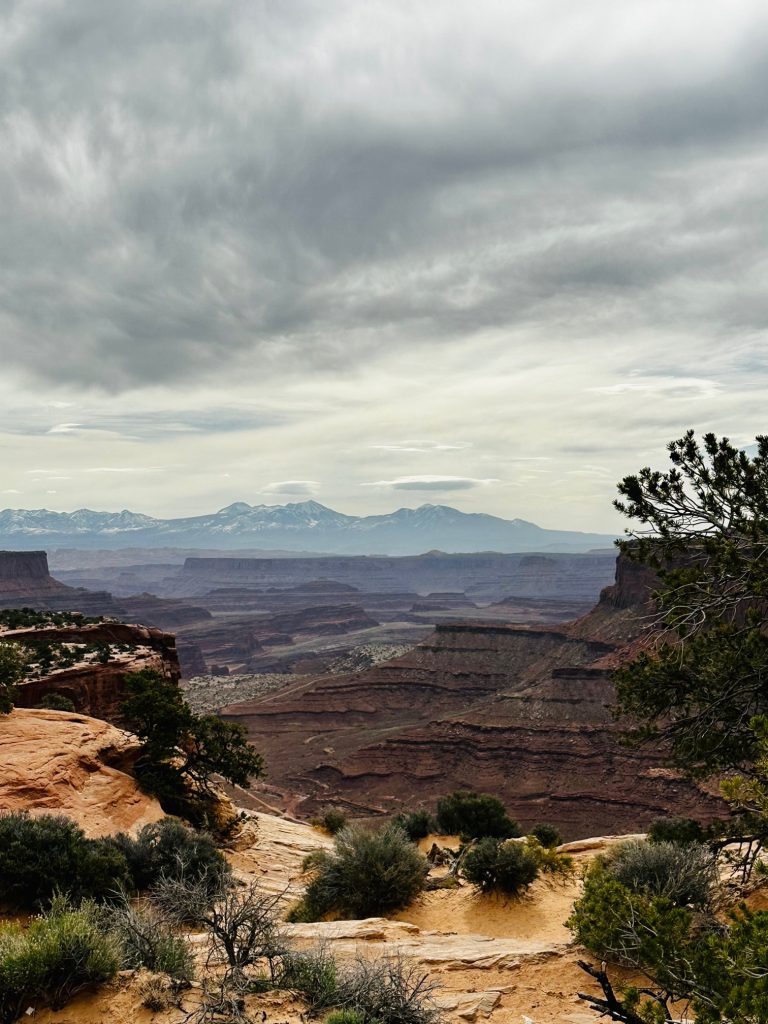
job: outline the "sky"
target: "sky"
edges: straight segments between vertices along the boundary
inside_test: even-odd
[[[768,4],[743,0],[423,0],[418,4],[396,0],[4,0],[0,19],[0,506],[132,510],[154,515],[192,515],[238,501],[275,504],[314,498],[345,513],[370,514],[431,501],[565,529],[614,530],[620,522],[610,505],[620,476],[665,461],[665,444],[691,427],[745,443],[766,429],[768,281]]]

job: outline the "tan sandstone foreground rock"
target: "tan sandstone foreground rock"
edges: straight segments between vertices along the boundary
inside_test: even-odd
[[[577,998],[577,990],[593,991],[591,983],[575,964],[581,952],[572,945],[564,923],[580,884],[577,875],[560,881],[538,880],[524,897],[509,900],[479,895],[470,887],[429,892],[392,919],[285,925],[287,936],[300,948],[322,941],[341,959],[401,954],[440,986],[437,999],[449,1024],[489,1021],[493,1024],[522,1024],[526,1018],[536,1024],[588,1024],[594,1017]],[[32,813],[59,812],[74,818],[91,836],[135,829],[162,816],[159,804],[141,794],[127,771],[135,752],[135,741],[107,723],[76,714],[33,710],[19,710],[0,718],[0,810],[29,809]],[[253,815],[246,833],[251,843],[227,854],[239,879],[257,878],[268,890],[285,893],[286,902],[295,899],[303,890],[302,861],[311,850],[332,844],[330,838],[305,823],[262,813]],[[48,1024],[181,1024],[199,996],[195,989],[184,995],[184,1008],[153,1013],[143,1007],[139,979],[127,972],[99,991],[82,993],[61,1011],[39,1010],[33,1019]],[[300,1002],[288,992],[253,996],[254,1019],[269,1024],[300,1024],[306,1020]],[[577,863],[587,860],[611,843],[611,839],[573,845]],[[192,942],[202,950],[197,935]]]
[[[28,810],[32,814],[61,813],[76,820],[91,837],[123,831],[133,831],[164,816],[157,801],[140,792],[134,779],[126,773],[136,753],[136,740],[104,721],[73,713],[16,708],[10,715],[0,717],[0,811]]]

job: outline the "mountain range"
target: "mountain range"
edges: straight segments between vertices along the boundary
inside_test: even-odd
[[[129,511],[103,512],[81,509],[71,513],[36,510],[5,509],[0,514],[0,545],[17,549],[44,548],[208,547],[226,549],[288,549],[322,553],[408,555],[436,549],[448,552],[494,551],[505,552],[536,551],[562,551],[577,552],[612,546],[612,535],[545,529],[522,519],[509,520],[483,513],[464,513],[449,506],[425,504],[415,509],[401,508],[387,515],[355,516],[339,513],[313,500],[283,505],[251,505],[238,501],[212,514],[169,519],[156,518]]]

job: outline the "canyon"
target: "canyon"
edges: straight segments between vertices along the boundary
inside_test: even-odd
[[[614,585],[604,589],[594,610],[574,621],[553,627],[458,621],[438,624],[431,635],[405,654],[361,672],[314,677],[221,710],[224,718],[242,723],[270,763],[270,792],[284,799],[294,812],[309,814],[325,804],[338,804],[355,816],[374,817],[433,803],[440,795],[455,789],[474,789],[498,795],[524,827],[543,820],[552,822],[569,838],[642,828],[656,817],[675,812],[710,819],[723,811],[719,796],[668,768],[662,749],[631,750],[623,746],[609,708],[613,697],[610,670],[641,644],[653,576],[620,557]]]
[[[423,893],[414,903],[388,918],[281,925],[282,936],[293,948],[304,949],[320,943],[343,963],[358,956],[402,956],[439,985],[435,998],[446,1022],[461,1024],[490,1020],[492,1024],[516,1024],[525,1019],[541,1024],[588,1024],[595,1019],[575,993],[595,988],[576,964],[583,951],[574,945],[565,923],[580,886],[578,871],[556,882],[540,877],[521,900],[480,894],[467,884]],[[93,837],[136,831],[163,816],[158,803],[140,792],[130,774],[137,743],[107,723],[76,713],[17,709],[0,719],[0,806],[7,810],[25,810],[32,814],[65,814]],[[331,847],[330,837],[308,824],[275,813],[249,811],[242,835],[226,855],[238,883],[258,882],[263,891],[279,896],[286,904],[302,895],[306,881],[302,863],[310,852]],[[34,1018],[46,1024],[96,1024],[108,1020],[123,1024],[180,1024],[195,1004],[200,984],[183,991],[184,1008],[147,1009],[143,1004],[142,972],[124,970],[107,984],[80,992],[61,1010],[38,1008]],[[307,1011],[294,992],[277,991],[253,999],[254,1019],[280,1024],[302,1024]],[[607,837],[561,847],[580,867],[612,847],[617,840]],[[205,950],[197,933],[188,935],[202,970]],[[423,850],[434,840],[450,843],[451,837],[429,836],[422,844]]]
[[[71,697],[77,709],[114,720],[126,671],[148,665],[174,677],[205,676],[194,688],[195,706],[243,724],[269,763],[269,779],[238,799],[266,800],[307,818],[328,803],[338,804],[355,817],[376,818],[418,805],[429,805],[450,789],[471,788],[498,794],[524,826],[551,820],[568,838],[640,828],[664,813],[681,812],[708,819],[722,812],[719,797],[667,768],[663,750],[629,750],[619,742],[619,727],[610,714],[612,668],[642,646],[653,576],[627,560],[600,555],[431,554],[414,558],[351,557],[272,559],[187,556],[163,576],[162,594],[107,595],[105,607],[144,625],[94,624],[79,627],[83,644],[112,644],[110,659],[71,665],[25,683],[19,703],[34,707],[50,689]],[[94,603],[99,594],[51,580],[42,553],[0,556],[15,601]],[[57,644],[76,642],[58,627],[46,639]],[[126,568],[101,564],[100,583]]]
[[[427,636],[436,621],[455,618],[496,619],[503,622],[560,622],[588,611],[601,588],[613,578],[614,553],[581,554],[448,554],[436,551],[424,555],[396,557],[350,556],[276,558],[195,556],[167,551],[162,562],[117,559],[114,552],[91,553],[80,568],[76,567],[76,553],[53,553],[56,577],[67,584],[92,591],[109,591],[124,617],[176,632],[184,676],[204,673],[207,668],[228,673],[321,670],[318,654],[327,662],[360,643],[413,644]],[[147,558],[147,551],[136,550],[136,559]]]

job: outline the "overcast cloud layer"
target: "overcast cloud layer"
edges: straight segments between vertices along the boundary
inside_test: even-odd
[[[768,7],[744,0],[583,0],[424,0],[417,5],[396,0],[241,0],[8,0],[0,15],[0,310],[2,505],[125,508],[155,514],[194,514],[237,500],[274,503],[314,497],[345,512],[375,512],[431,500],[565,528],[610,529],[618,524],[609,506],[617,477],[663,457],[664,444],[690,426],[726,433],[741,443],[765,429],[768,176]]]

